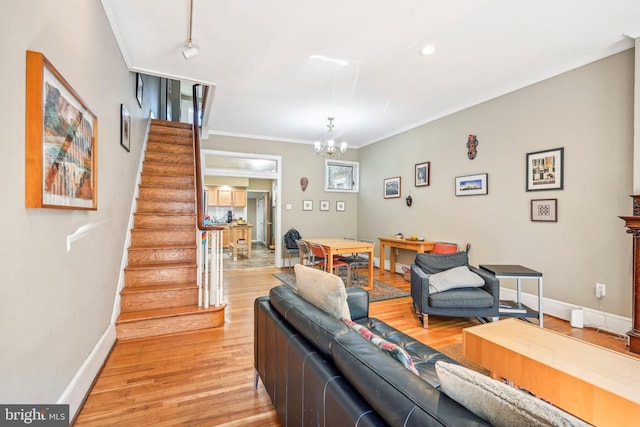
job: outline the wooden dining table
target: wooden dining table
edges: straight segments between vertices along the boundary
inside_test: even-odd
[[[340,238],[306,238],[302,239],[309,244],[316,244],[322,246],[325,250],[328,259],[326,261],[327,271],[333,271],[333,255],[360,253],[367,253],[369,261],[368,264],[368,284],[366,290],[373,290],[373,277],[374,243],[348,239]]]

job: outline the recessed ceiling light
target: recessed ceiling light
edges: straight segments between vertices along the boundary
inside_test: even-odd
[[[433,54],[435,51],[436,50],[434,46],[430,45],[426,45],[421,51],[421,54],[426,56],[429,55]]]

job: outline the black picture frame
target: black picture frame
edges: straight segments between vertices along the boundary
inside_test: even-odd
[[[562,190],[564,178],[564,147],[528,153],[526,154],[526,191]]]
[[[136,73],[136,97],[139,107],[142,108],[143,104],[143,98],[144,82],[141,74],[140,73]]]

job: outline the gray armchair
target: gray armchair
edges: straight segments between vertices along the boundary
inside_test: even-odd
[[[466,252],[458,252],[449,254],[440,254],[418,253],[414,263],[411,267],[411,295],[416,312],[422,317],[423,327],[428,328],[428,314],[455,317],[476,317],[483,321],[488,318],[497,318],[499,310],[499,280],[489,273],[468,264],[468,257]],[[432,286],[430,290],[430,277],[434,274],[444,272],[460,266],[467,266],[470,271],[478,275],[484,282],[483,286],[473,287],[466,287],[462,284],[458,287],[435,293]]]

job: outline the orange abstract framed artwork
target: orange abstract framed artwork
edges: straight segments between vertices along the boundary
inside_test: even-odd
[[[96,116],[87,105],[42,53],[27,50],[26,60],[26,169],[25,204],[27,208],[51,208],[93,210],[97,210],[97,143],[98,121]]]

